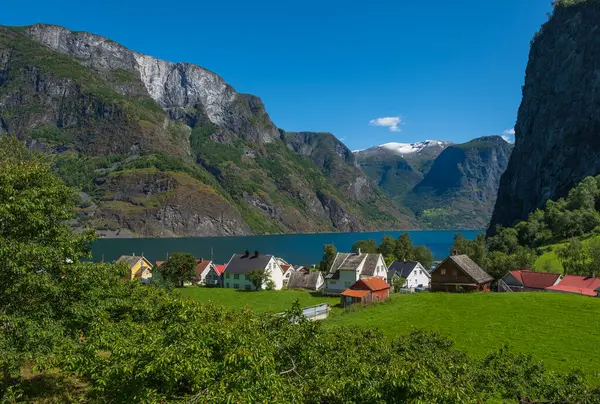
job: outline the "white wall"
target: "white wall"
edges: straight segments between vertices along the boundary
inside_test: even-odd
[[[281,290],[283,287],[283,281],[284,277],[283,272],[278,261],[273,258],[272,257],[267,266],[266,271],[270,276],[271,280],[275,283],[275,290]],[[263,289],[266,289],[266,281],[263,285]]]
[[[413,270],[409,275],[404,286],[411,288],[416,287],[421,284],[422,286],[429,289],[431,281],[430,276],[422,265],[418,263]]]

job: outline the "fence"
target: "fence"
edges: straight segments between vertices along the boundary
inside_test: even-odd
[[[302,309],[303,316],[312,321],[327,319],[330,309],[329,305],[326,303],[322,304],[308,307]],[[282,315],[285,313],[279,313],[276,315]]]

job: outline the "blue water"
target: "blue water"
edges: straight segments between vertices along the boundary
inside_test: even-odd
[[[414,245],[424,245],[430,248],[434,255],[435,259],[440,260],[447,256],[452,245],[454,234],[459,232],[469,239],[474,239],[480,231],[435,231],[395,231],[360,233],[295,234],[287,235],[244,236],[218,237],[105,239],[100,239],[92,244],[93,261],[113,261],[121,255],[142,254],[152,262],[166,259],[167,255],[176,252],[188,252],[193,254],[197,257],[211,258],[211,250],[213,260],[217,263],[226,263],[234,253],[241,253],[247,250],[276,255],[293,264],[310,265],[319,263],[322,258],[324,244],[333,244],[341,252],[348,252],[357,240],[374,239],[379,243],[384,235],[389,235],[396,238],[403,233],[409,233]]]

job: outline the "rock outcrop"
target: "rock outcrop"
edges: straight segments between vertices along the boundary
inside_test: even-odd
[[[91,225],[108,234],[122,233],[152,236],[180,236],[299,232],[354,231],[416,227],[414,219],[400,211],[355,165],[352,153],[332,135],[310,134],[287,136],[273,124],[261,100],[256,96],[238,93],[218,75],[196,65],[169,62],[135,52],[101,36],[40,24],[29,27],[0,27],[0,134],[14,134],[36,149],[55,154],[56,169],[66,182],[92,198],[80,206],[80,225]],[[155,181],[166,181],[172,186],[165,190],[152,188]]]
[[[543,206],[547,200],[566,196],[583,178],[600,173],[600,34],[600,2],[596,0],[574,1],[555,1],[555,9],[550,19],[532,41],[521,104],[516,125],[516,144],[507,169],[501,180],[496,204],[488,233],[492,235],[497,225],[510,226],[526,218],[532,211]]]

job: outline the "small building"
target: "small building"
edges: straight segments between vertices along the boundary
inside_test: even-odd
[[[349,288],[345,290],[341,293],[341,300],[340,304],[344,308],[357,303],[368,304],[389,299],[389,291],[390,287],[384,279],[377,277],[366,277],[357,281]]]
[[[214,263],[210,260],[206,260],[201,258],[198,259],[195,267],[195,271],[196,275],[194,279],[194,284],[204,285],[208,285],[207,280],[208,282],[207,276],[208,277],[210,273],[210,286],[215,286],[219,285],[220,281],[219,277],[215,278],[216,272],[214,269]]]
[[[430,288],[431,279],[431,275],[419,262],[411,261],[395,261],[388,267],[387,276],[388,285],[393,286],[393,279],[400,277],[405,279],[406,281],[402,287],[405,288],[413,288],[422,287],[428,289]]]
[[[560,282],[562,278],[560,274],[535,272],[528,270],[516,270],[514,271],[510,271],[502,278],[502,282],[499,282],[498,291],[529,292],[538,291],[543,291],[548,287],[554,286]]]
[[[227,264],[223,274],[223,287],[245,290],[254,290],[256,289],[248,277],[248,273],[253,270],[262,269],[268,274],[271,281],[273,282],[275,291],[283,288],[283,271],[280,266],[278,259],[272,255],[260,254],[257,250],[253,255],[248,252],[241,254],[234,254]],[[263,290],[267,288],[267,281],[262,286]]]
[[[387,267],[381,254],[362,254],[360,250],[356,253],[338,253],[329,271],[325,276],[325,287],[323,292],[328,295],[333,295],[338,296],[345,290],[351,287],[357,280],[369,277],[377,277],[387,281]]]
[[[600,287],[600,278],[588,276],[565,275],[558,284],[545,288],[546,291],[568,293],[595,297],[598,295],[597,291]]]
[[[324,285],[324,279],[321,271],[316,271],[308,273],[303,271],[291,271],[291,275],[287,284],[287,289],[301,289],[312,290],[317,291],[322,289]]]
[[[451,255],[442,262],[431,274],[431,291],[455,292],[462,291],[489,291],[494,278],[488,274],[472,260],[466,255]]]
[[[153,266],[145,257],[132,255],[128,256],[123,255],[114,262],[117,264],[125,264],[128,269],[128,273],[125,277],[129,280],[139,279],[143,282],[149,282],[152,277],[152,270]]]

